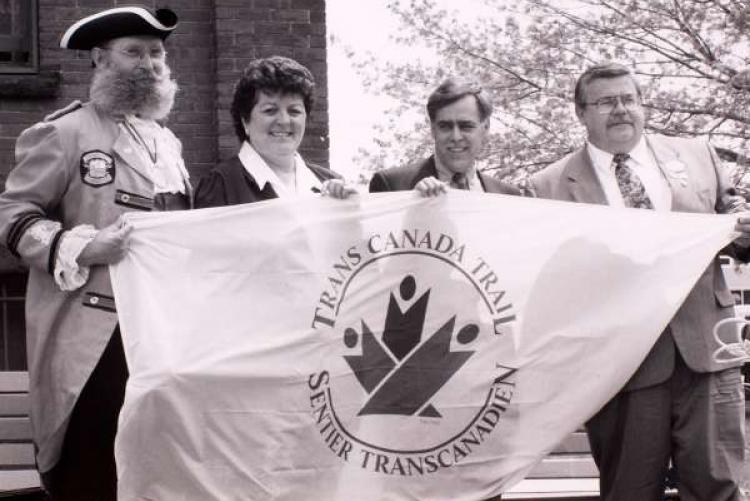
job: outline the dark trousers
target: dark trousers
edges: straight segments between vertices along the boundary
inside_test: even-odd
[[[605,501],[659,501],[663,499],[665,477],[670,457],[679,473],[678,488],[681,501],[732,501],[740,499],[738,481],[744,458],[744,401],[738,368],[714,373],[696,373],[688,368],[677,352],[674,372],[665,382],[637,390],[620,392],[586,424],[594,458],[600,471],[601,499]]]
[[[117,480],[114,456],[114,443],[119,412],[123,402],[125,387],[128,375],[121,338],[118,325],[103,354],[82,391],[74,407],[63,444],[60,458],[54,467],[41,475],[42,482],[52,501],[116,501]]]

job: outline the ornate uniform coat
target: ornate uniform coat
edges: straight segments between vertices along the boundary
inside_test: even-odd
[[[75,291],[61,291],[54,279],[55,265],[59,243],[65,232],[78,225],[88,224],[100,229],[113,223],[125,212],[168,208],[163,201],[168,199],[154,194],[154,187],[143,160],[121,123],[99,111],[90,103],[76,102],[23,132],[16,142],[16,166],[8,177],[5,192],[0,195],[0,241],[29,266],[26,309],[27,349],[29,366],[32,424],[39,470],[46,473],[57,462],[70,415],[77,398],[108,342],[118,321],[107,266],[92,266],[87,283]],[[160,154],[176,157],[188,194],[172,204],[188,209],[190,194],[188,175],[181,158],[181,144],[173,134],[167,131],[165,144],[156,145]]]

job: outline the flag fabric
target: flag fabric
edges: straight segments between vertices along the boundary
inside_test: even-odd
[[[110,269],[130,374],[116,442],[120,500],[478,500],[500,493],[518,481],[561,440],[596,412],[628,380],[715,254],[735,236],[733,216],[656,212],[464,192],[428,199],[406,192],[354,197],[345,201],[309,197],[186,212],[126,215],[133,228],[126,258]]]

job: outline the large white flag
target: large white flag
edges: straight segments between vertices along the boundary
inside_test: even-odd
[[[111,270],[130,374],[116,445],[120,500],[477,500],[508,490],[544,455],[606,402],[627,381],[716,252],[733,238],[733,216],[667,213],[459,192],[428,200],[406,192],[354,198],[348,201],[309,198],[189,212],[127,215],[134,228],[127,257]]]

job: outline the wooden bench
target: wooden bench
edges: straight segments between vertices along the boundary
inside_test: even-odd
[[[21,501],[43,499],[39,476],[35,467],[29,412],[28,386],[28,372],[0,372],[0,499],[11,499]],[[503,495],[503,500],[539,500],[554,499],[560,501],[599,500],[598,469],[591,456],[588,441],[584,431],[580,430],[570,435],[534,468],[526,478]],[[673,497],[676,493],[667,491],[666,498]]]
[[[580,430],[570,435],[534,468],[526,478],[503,495],[503,500],[535,500],[539,499],[574,500],[599,500],[598,470],[591,456],[588,440],[584,431]]]
[[[509,491],[503,495],[503,500],[541,500],[554,499],[558,501],[589,501],[599,500],[599,485],[598,470],[590,453],[590,446],[584,430],[579,430],[570,435],[536,466],[525,479],[517,484]],[[666,489],[664,499],[678,499],[677,489]]]
[[[0,372],[0,499],[34,499],[34,495],[41,494],[40,480],[35,465],[29,411],[29,400],[28,396],[29,382],[27,372]]]

